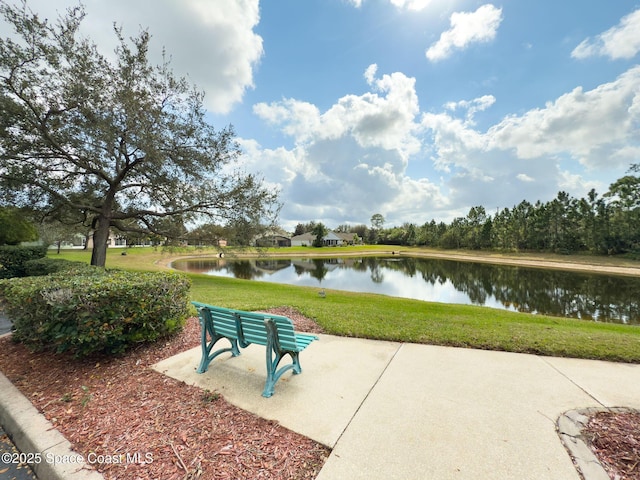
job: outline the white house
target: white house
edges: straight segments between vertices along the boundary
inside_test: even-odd
[[[337,233],[330,230],[323,238],[323,246],[340,246],[354,243],[355,234],[351,233]],[[292,237],[291,240],[291,246],[312,246],[316,237],[313,233],[308,232],[304,234]]]

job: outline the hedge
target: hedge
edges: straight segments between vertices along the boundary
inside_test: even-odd
[[[76,271],[85,269],[87,272],[100,267],[94,267],[84,262],[74,261],[63,259],[54,259],[47,257],[27,261],[24,264],[24,268],[25,276],[41,276],[72,269]]]
[[[172,272],[143,272],[109,271],[97,268],[90,270],[82,268],[43,276],[0,280],[0,296],[3,300],[5,312],[14,323],[14,339],[37,351],[67,352],[79,357],[95,354],[116,354],[124,351],[133,344],[155,340],[181,329],[188,315],[189,280],[183,275]]]
[[[10,246],[2,245],[0,248],[0,279],[6,278],[21,277],[26,276],[25,265],[28,261],[45,257],[47,252],[47,246],[41,246],[26,247],[20,246]]]

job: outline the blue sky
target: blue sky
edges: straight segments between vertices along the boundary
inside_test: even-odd
[[[523,201],[549,201],[561,190],[581,198],[593,187],[601,195],[640,158],[640,2],[627,0],[566,2],[506,0],[494,3],[466,0],[87,0],[84,30],[109,54],[115,42],[111,26],[116,21],[130,36],[147,27],[153,36],[152,53],[157,59],[163,46],[171,56],[174,70],[205,91],[211,122],[219,128],[232,123],[245,152],[241,166],[249,172],[260,172],[268,185],[281,192],[281,224],[291,231],[298,222],[320,221],[333,228],[341,224],[369,224],[372,214],[382,213],[388,226],[464,217],[472,206],[483,205],[490,214]],[[75,2],[63,0],[29,0],[30,8],[50,18]]]

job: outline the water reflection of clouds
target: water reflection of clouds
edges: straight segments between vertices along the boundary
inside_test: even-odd
[[[272,262],[241,260],[209,263],[204,261],[176,262],[175,268],[225,277],[232,277],[318,288],[372,293],[452,304],[472,304],[513,311],[533,312],[569,317],[638,324],[640,323],[640,304],[637,293],[640,288],[640,279],[571,272],[521,268],[445,260],[421,259],[406,257],[393,259],[365,257],[358,259],[326,259],[320,260],[300,259]]]
[[[391,296],[446,303],[471,304],[469,297],[464,293],[457,290],[450,281],[432,283],[428,283],[418,276],[408,277],[399,271],[378,267],[377,275],[383,277],[383,282],[377,283],[371,280],[372,274],[371,270],[358,271],[343,269],[335,269],[328,271],[322,280],[312,277],[312,272],[307,270],[298,275],[292,274],[292,269],[281,270],[270,277],[270,281],[292,284],[302,286],[307,286],[330,289],[382,294]]]

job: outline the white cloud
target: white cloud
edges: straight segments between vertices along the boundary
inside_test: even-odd
[[[606,56],[612,59],[629,59],[634,57],[640,50],[640,9],[639,9],[622,18],[618,25],[598,35],[594,38],[588,38],[581,42],[572,52],[572,57],[581,59],[593,56]]]
[[[313,104],[291,99],[253,107],[256,115],[292,137],[295,145],[292,149],[263,150],[257,147],[250,153],[256,168],[265,173],[267,180],[279,188],[287,200],[281,217],[295,222],[316,219],[329,225],[366,221],[374,211],[382,213],[391,225],[407,221],[420,222],[434,218],[449,221],[456,216],[465,215],[471,205],[483,205],[490,211],[515,205],[525,199],[549,201],[562,189],[573,195],[585,195],[590,188],[607,188],[606,180],[587,181],[576,167],[581,163],[590,169],[624,168],[637,159],[640,151],[640,66],[634,67],[612,81],[588,91],[578,87],[544,106],[518,116],[512,115],[481,132],[473,120],[474,115],[491,107],[497,100],[491,95],[447,103],[440,112],[420,112],[414,79],[399,73],[380,75],[373,64],[363,74],[371,90],[361,95],[345,95],[323,112]],[[433,179],[432,168],[447,173],[443,179]],[[416,175],[415,171],[432,172]]]
[[[393,5],[399,8],[415,11],[420,11],[424,9],[432,3],[432,0],[390,0]]]
[[[377,74],[377,68],[378,68],[377,64],[371,64],[365,71],[364,76],[368,84],[370,85],[374,83],[376,72]]]
[[[524,199],[549,200],[561,189],[576,195],[584,195],[591,188],[598,190],[607,187],[606,180],[586,181],[576,168],[580,163],[589,169],[604,172],[622,169],[637,160],[640,149],[640,65],[629,70],[613,81],[585,92],[579,87],[541,108],[531,110],[519,116],[508,116],[485,132],[475,130],[473,122],[455,116],[462,108],[484,103],[478,100],[455,102],[446,105],[443,113],[424,113],[421,124],[431,134],[432,160],[436,168],[452,175],[447,193],[451,206],[462,205],[511,206]]]
[[[442,0],[389,0],[391,4],[400,9],[412,11],[422,11],[436,1],[442,2]],[[349,0],[347,1],[357,8],[361,7],[365,0]],[[453,0],[447,0],[449,4]]]
[[[586,181],[581,175],[572,173],[565,170],[558,171],[558,184],[559,190],[573,192],[578,191],[587,192],[593,188],[597,191],[603,187],[599,182],[593,181]]]
[[[456,102],[450,102],[445,105],[445,108],[452,111],[463,109],[467,111],[466,116],[466,122],[472,124],[475,113],[483,111],[489,108],[495,103],[496,99],[493,95],[485,95],[467,102],[464,100]]]
[[[530,159],[567,153],[587,166],[594,167],[612,166],[613,161],[620,166],[628,162],[628,156],[639,146],[640,104],[640,66],[636,66],[618,77],[617,79],[586,92],[579,87],[549,103],[543,108],[532,110],[519,117],[514,116],[508,117],[490,129],[488,133],[495,148],[512,149],[520,159]],[[629,151],[629,145],[636,147]]]
[[[377,77],[377,67],[371,64],[364,76],[372,91],[359,95],[344,95],[323,113],[314,105],[293,99],[268,104],[262,103],[254,106],[255,114],[293,138],[296,146],[291,151],[275,153],[254,149],[250,154],[270,181],[277,182],[287,200],[281,216],[297,221],[320,220],[333,226],[346,221],[359,222],[370,217],[372,212],[382,212],[390,220],[395,219],[400,223],[410,217],[422,216],[421,212],[441,210],[449,204],[438,186],[426,179],[411,179],[405,174],[409,158],[420,151],[420,126],[416,121],[419,109],[414,80],[398,72]]]
[[[177,76],[187,76],[190,82],[206,92],[205,103],[208,109],[217,113],[226,113],[236,104],[241,101],[246,90],[253,87],[253,71],[263,54],[262,38],[253,31],[259,21],[259,0],[185,0],[178,2],[171,0],[156,0],[152,2],[132,2],[128,0],[111,0],[107,2],[92,1],[84,2],[87,15],[82,25],[82,32],[97,43],[102,53],[108,55],[112,53],[116,40],[113,30],[113,24],[123,27],[124,38],[135,36],[143,29],[147,29],[151,35],[150,56],[153,63],[160,63],[163,47],[171,60],[171,66]],[[29,7],[43,17],[55,20],[59,14],[64,14],[68,5],[78,3],[59,0],[29,0]],[[2,22],[0,24],[0,34],[4,34]]]
[[[323,113],[310,103],[289,99],[269,104],[261,103],[254,106],[254,113],[271,124],[281,126],[284,133],[293,137],[298,145],[321,140],[335,140],[347,135],[353,137],[362,148],[377,147],[387,150],[397,150],[405,160],[409,154],[415,153],[421,146],[413,134],[415,117],[419,111],[418,99],[415,90],[415,79],[398,72],[376,78],[376,65],[371,65],[366,69],[365,78],[373,91],[360,95],[347,95],[339,99],[333,106]]]
[[[517,174],[516,177],[517,179],[523,182],[534,182],[535,180],[535,179],[528,175],[523,173],[519,173],[521,174]]]
[[[429,60],[434,61],[438,61],[446,58],[452,54],[455,49],[463,49],[472,43],[485,42],[493,40],[497,34],[497,30],[502,20],[502,8],[497,8],[491,4],[485,4],[480,7],[474,12],[456,12],[451,15],[450,20],[451,28],[441,34],[440,39],[427,50],[426,55]]]

